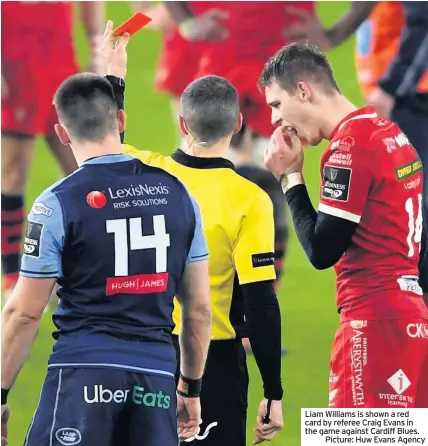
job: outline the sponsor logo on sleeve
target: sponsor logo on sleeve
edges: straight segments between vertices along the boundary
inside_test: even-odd
[[[346,202],[348,201],[350,184],[351,180],[352,169],[348,168],[325,165],[324,168],[324,180],[322,190],[322,196],[329,199]]]
[[[395,169],[396,177],[398,181],[401,181],[421,171],[422,171],[422,163],[420,159],[411,162],[405,165],[399,167]]]
[[[33,204],[31,211],[34,214],[39,215],[43,215],[49,217],[52,215],[53,211],[53,209],[47,206],[42,202],[37,202]]]
[[[273,252],[269,252],[267,253],[253,254],[252,257],[252,264],[253,268],[262,267],[267,266],[274,265],[274,254]]]
[[[24,254],[28,256],[36,257],[40,257],[40,245],[41,237],[43,229],[43,224],[30,221],[28,222],[25,234],[24,243]]]
[[[382,141],[386,147],[388,153],[393,153],[397,148],[397,146],[401,148],[402,147],[410,145],[410,142],[407,137],[404,133],[401,133],[397,135],[392,137],[387,137],[382,140]]]

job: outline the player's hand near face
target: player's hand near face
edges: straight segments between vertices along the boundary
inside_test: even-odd
[[[264,399],[260,402],[256,423],[256,429],[254,430],[256,438],[253,442],[253,444],[258,444],[264,441],[271,441],[273,438],[284,426],[282,410],[282,401],[271,400],[271,403],[269,417],[269,422],[265,424],[265,418],[267,414],[268,403],[268,399]]]
[[[181,441],[194,437],[198,432],[198,428],[201,421],[201,411],[200,398],[193,398],[185,397],[177,393],[177,406],[178,428],[178,434]]]
[[[296,134],[293,130],[289,130],[285,127],[278,127],[274,132],[271,138],[269,146],[265,153],[265,166],[271,171],[274,176],[278,179],[285,175],[289,175],[293,173],[301,173],[303,168],[303,161],[304,159],[302,143]]]
[[[298,17],[299,22],[287,28],[284,32],[284,36],[290,41],[302,43],[308,42],[319,46],[322,51],[326,51],[332,48],[333,45],[327,31],[323,27],[321,22],[316,16],[305,10],[295,7],[287,7],[286,10],[289,14]]]
[[[8,422],[10,414],[10,410],[9,406],[6,404],[1,406],[1,446],[3,446],[7,445],[8,441],[7,442],[8,432]]]
[[[102,47],[102,51],[103,59],[107,69],[107,74],[124,79],[126,75],[127,67],[127,53],[126,48],[130,38],[128,33],[123,34],[117,42],[113,32],[113,23],[109,20],[106,25]]]
[[[211,9],[198,17],[190,18],[181,23],[180,28],[179,26],[180,33],[184,38],[190,41],[220,41],[224,40],[229,36],[229,32],[225,26],[221,22],[221,20],[226,20],[228,16],[225,11],[215,9]]]

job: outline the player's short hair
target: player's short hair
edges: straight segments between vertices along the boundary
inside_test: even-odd
[[[291,94],[295,93],[299,81],[307,81],[315,83],[323,87],[327,94],[340,93],[340,89],[334,77],[332,68],[325,54],[316,46],[308,44],[302,44],[294,43],[284,47],[268,60],[259,79],[259,87],[271,86],[272,82],[277,82],[284,89]]]
[[[118,130],[117,119],[117,114],[118,108],[111,85],[104,77],[90,73],[80,73],[69,77],[63,82],[57,90],[54,97],[54,103],[58,116],[59,120],[68,130],[72,138],[82,141],[91,141],[93,142],[102,141],[108,134]]]
[[[234,86],[227,80],[221,77],[213,75],[208,75],[194,81],[187,86],[182,95],[180,103],[182,116],[186,122],[191,132],[199,141],[207,143],[208,146],[213,144],[226,137],[231,135],[236,127],[240,111],[238,94]]]

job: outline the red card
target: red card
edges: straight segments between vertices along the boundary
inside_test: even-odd
[[[148,24],[152,19],[144,14],[139,11],[112,32],[115,37],[119,37],[126,33],[132,35]]]

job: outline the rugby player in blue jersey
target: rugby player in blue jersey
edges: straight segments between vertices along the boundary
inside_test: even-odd
[[[29,446],[78,445],[83,446],[150,445],[177,446],[179,440],[195,436],[200,420],[199,392],[211,333],[211,316],[207,264],[208,254],[198,206],[181,183],[165,171],[149,166],[122,152],[120,133],[125,127],[125,113],[117,107],[111,85],[102,77],[85,73],[70,77],[58,89],[54,101],[59,118],[56,131],[63,144],[70,146],[80,167],[76,172],[44,191],[35,202],[28,216],[20,278],[2,313],[2,361],[1,396],[3,427],[7,428],[7,396],[31,350],[43,312],[55,283],[59,285],[59,308],[52,318],[57,328],[53,336],[55,341],[39,403],[24,443]],[[183,314],[181,336],[181,375],[177,397],[174,376],[176,365],[175,350],[171,342],[173,298],[179,296]],[[118,45],[127,45],[126,37]]]

